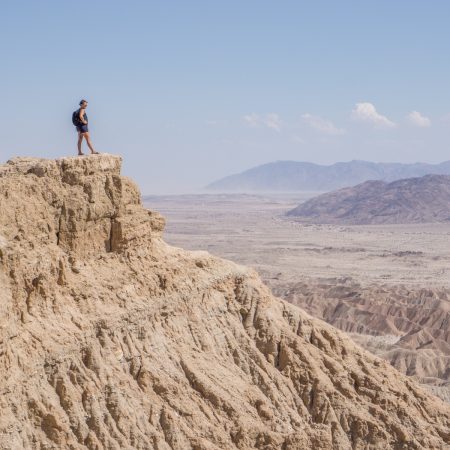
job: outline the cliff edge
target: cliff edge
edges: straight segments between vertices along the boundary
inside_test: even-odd
[[[164,220],[158,213],[142,208],[137,185],[120,174],[121,158],[109,155],[53,160],[17,158],[0,167],[0,449],[155,449],[159,450],[280,449],[445,449],[450,445],[450,408],[384,362],[357,347],[343,333],[272,295],[254,271],[202,252],[190,252],[167,245],[162,238]]]

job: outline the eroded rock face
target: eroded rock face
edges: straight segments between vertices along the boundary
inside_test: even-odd
[[[140,195],[137,187],[132,181],[120,175],[121,158],[113,156],[101,156],[88,158],[64,158],[56,161],[25,158],[16,158],[0,168],[0,188],[3,194],[0,198],[1,223],[5,237],[18,240],[22,237],[31,236],[38,243],[55,243],[63,249],[79,256],[84,256],[117,250],[125,246],[133,233],[126,224],[140,216],[140,225],[136,231],[143,235],[152,230],[162,230],[163,219],[158,215],[140,208]]]
[[[286,302],[274,298],[254,271],[202,252],[189,252],[169,246],[161,238],[164,222],[160,215],[142,208],[137,186],[120,175],[120,158],[108,155],[56,160],[18,159],[0,167],[0,407],[0,449],[285,449],[443,449],[450,444],[450,412],[448,406],[425,392],[390,366],[356,346],[340,332]]]
[[[350,334],[353,340],[373,353],[384,358],[400,371],[412,377],[444,400],[450,402],[450,334],[449,330],[450,316],[450,297],[448,289],[433,287],[427,289],[401,285],[383,285],[375,284],[363,285],[350,278],[336,278],[313,280],[305,278],[301,281],[290,283],[268,280],[270,286],[275,294],[295,305],[299,306],[313,316],[321,319]]]

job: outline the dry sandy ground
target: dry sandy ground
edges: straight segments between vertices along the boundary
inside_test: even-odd
[[[444,399],[450,399],[450,224],[378,225],[339,226],[301,224],[283,216],[285,212],[313,194],[278,194],[252,195],[228,194],[179,196],[153,196],[145,198],[145,205],[162,213],[167,219],[165,238],[171,244],[190,249],[202,249],[214,254],[256,268],[276,294],[351,334],[355,341],[388,360],[396,367],[429,387]]]
[[[311,225],[298,223],[283,217],[283,213],[307,198],[307,194],[247,195],[213,195],[173,196],[153,196],[144,198],[146,205],[161,212],[167,219],[165,237],[169,243],[191,249],[203,249],[220,256],[254,267],[267,278],[274,276],[288,280],[300,277],[328,278],[351,277],[361,283],[403,283],[424,286],[450,286],[450,224],[433,224],[357,226]]]

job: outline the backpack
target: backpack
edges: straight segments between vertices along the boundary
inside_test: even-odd
[[[72,115],[72,121],[73,125],[77,127],[81,125],[81,121],[79,117],[80,112],[79,108],[78,110],[74,111]]]

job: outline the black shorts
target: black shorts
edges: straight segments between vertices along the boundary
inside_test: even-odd
[[[84,133],[88,132],[88,125],[86,124],[82,124],[84,125],[77,126],[76,128],[79,133]]]

